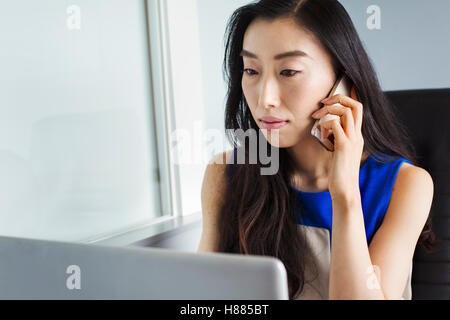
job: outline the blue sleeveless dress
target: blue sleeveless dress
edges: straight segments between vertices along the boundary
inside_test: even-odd
[[[294,299],[328,299],[328,287],[332,232],[332,200],[328,190],[320,192],[305,192],[290,186],[295,193],[299,200],[301,209],[297,216],[298,230],[304,234],[312,255],[306,263],[305,278],[305,289]],[[403,162],[412,163],[404,157],[393,161],[382,163],[377,160],[374,155],[370,155],[360,167],[359,182],[367,243],[369,245],[376,232],[381,225],[388,206],[397,174]],[[401,299],[411,300],[411,284],[412,264],[411,260],[410,273]],[[232,161],[236,148],[235,148],[229,163],[233,163]],[[227,171],[229,176],[232,171]]]
[[[403,162],[412,163],[404,158],[400,158],[394,161],[385,163],[377,162],[373,155],[366,159],[360,168],[359,177],[359,182],[367,242],[370,243],[375,232],[380,226],[389,203],[395,179],[399,169]],[[298,216],[297,221],[299,224],[327,229],[330,234],[330,242],[331,244],[332,221],[332,203],[330,194],[328,190],[321,192],[305,192],[294,188],[290,186],[297,194],[300,199],[304,209],[301,216]]]

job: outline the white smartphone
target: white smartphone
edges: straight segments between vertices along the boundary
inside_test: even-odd
[[[336,119],[340,120],[340,116],[330,114],[326,114],[326,115],[316,121],[310,133],[320,142],[320,144],[324,147],[329,151],[334,151],[334,136],[332,130],[325,129],[320,125],[324,122]],[[329,97],[339,94],[347,96],[351,96],[352,81],[343,73],[336,81],[328,96]],[[338,102],[337,105],[341,105]],[[324,106],[321,104],[321,108]]]

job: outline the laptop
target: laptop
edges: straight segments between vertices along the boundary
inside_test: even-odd
[[[176,251],[171,249],[140,247],[121,247],[7,237],[0,237],[0,299],[125,299],[209,300],[288,300],[287,274],[284,265],[279,259],[265,256],[254,256],[224,253],[197,253]]]

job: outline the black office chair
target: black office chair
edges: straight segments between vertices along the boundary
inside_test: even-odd
[[[412,287],[412,299],[450,299],[450,169],[450,89],[429,89],[427,90],[416,90],[390,91],[386,92],[388,99],[393,103],[395,112],[404,125],[411,136],[418,155],[419,166],[427,170],[432,176],[434,183],[434,196],[430,213],[432,221],[432,228],[440,242],[440,246],[438,250],[432,253],[426,252],[419,244],[416,248],[413,260]]]

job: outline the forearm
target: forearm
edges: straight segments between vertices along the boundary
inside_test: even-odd
[[[361,200],[359,192],[345,200],[333,201],[333,213],[332,236],[329,287],[329,299],[385,299],[384,295],[379,284],[379,279],[375,279],[375,285],[373,285],[374,273],[370,273],[372,265],[366,238]]]

